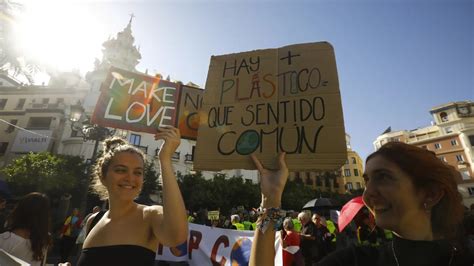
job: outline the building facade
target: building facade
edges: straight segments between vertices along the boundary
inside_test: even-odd
[[[16,157],[31,151],[34,152],[49,151],[53,153],[61,153],[63,135],[67,132],[66,123],[67,125],[68,106],[79,100],[84,98],[87,88],[78,83],[74,84],[62,83],[57,80],[52,80],[51,86],[26,86],[22,85],[4,73],[0,75],[0,167],[4,166]],[[73,77],[73,73],[67,73]]]
[[[326,192],[332,192],[340,194],[350,193],[351,191],[365,189],[365,184],[362,176],[363,174],[363,162],[362,160],[356,151],[352,150],[350,143],[350,136],[346,133],[347,158],[346,162],[340,169],[330,172],[320,172],[316,171],[312,172],[291,172],[289,178],[290,181],[297,182],[302,182],[313,189]]]
[[[439,159],[456,168],[461,174],[461,178],[457,180],[458,188],[463,197],[464,204],[468,207],[474,203],[474,102],[470,101],[458,101],[449,103],[435,107],[430,110],[433,120],[432,125],[412,130],[403,130],[391,132],[387,132],[377,137],[373,144],[376,150],[384,144],[393,141],[398,141],[407,143],[433,151],[437,155]]]
[[[70,122],[71,105],[81,105],[84,110],[84,115],[87,119],[91,117],[100,94],[101,83],[105,80],[108,70],[112,65],[133,72],[137,72],[136,67],[141,57],[139,50],[134,44],[134,39],[131,28],[132,20],[130,19],[128,25],[113,38],[109,39],[103,43],[103,59],[96,59],[94,69],[86,74],[85,79],[76,73],[62,73],[52,78],[47,86],[30,86],[22,84],[5,73],[0,73],[0,131],[0,168],[15,158],[31,151],[36,152],[48,151],[53,153],[79,156],[86,160],[92,159],[95,141],[84,141],[80,132],[74,130]],[[153,134],[116,129],[115,135],[125,139],[142,150],[146,155],[148,160],[155,160],[162,142],[154,140]],[[195,141],[183,139],[172,160],[175,171],[184,174],[194,173],[193,165]],[[257,172],[246,170],[226,170],[218,173],[230,176],[241,176],[246,179],[257,183]],[[215,172],[203,172],[204,177],[209,178],[214,177]],[[99,151],[103,147],[99,146]]]

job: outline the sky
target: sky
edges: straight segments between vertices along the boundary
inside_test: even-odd
[[[363,159],[374,150],[373,141],[389,126],[394,130],[409,130],[430,125],[432,118],[428,110],[436,106],[455,101],[474,100],[474,1],[470,0],[300,0],[274,1],[250,0],[172,0],[161,1],[75,0],[44,1],[23,1],[25,18],[21,24],[23,32],[18,34],[26,54],[39,56],[51,66],[63,70],[75,68],[83,74],[92,69],[94,58],[101,58],[102,43],[125,27],[133,13],[132,31],[143,58],[136,69],[153,74],[157,72],[185,83],[190,81],[204,87],[211,56],[267,48],[275,48],[292,44],[323,41],[331,42],[335,50],[346,131],[351,137],[351,146]]]

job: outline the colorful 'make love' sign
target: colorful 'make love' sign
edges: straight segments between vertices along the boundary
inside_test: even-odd
[[[118,68],[112,67],[109,72],[106,79],[101,88],[101,93],[92,118],[92,122],[107,127],[112,127],[141,132],[156,133],[158,127],[170,125],[178,127],[183,138],[196,139],[199,122],[197,113],[201,106],[203,90],[196,88],[160,79],[160,78],[127,71]]]
[[[248,155],[255,153],[266,168],[277,169],[277,153],[286,152],[286,160],[290,170],[331,170],[339,168],[346,160],[346,148],[343,116],[334,51],[331,45],[326,42],[291,45],[276,49],[259,50],[212,57],[209,70],[203,104],[200,114],[200,124],[194,164],[195,170],[256,169]]]

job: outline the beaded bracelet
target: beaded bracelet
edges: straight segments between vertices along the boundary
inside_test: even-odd
[[[270,220],[271,221],[273,221],[273,227],[275,231],[280,227],[283,221],[283,220],[286,216],[286,211],[283,210],[279,208],[267,208],[259,207],[259,208],[255,210],[257,215],[258,215],[259,221],[258,223],[257,221],[257,227],[263,234],[268,229]]]

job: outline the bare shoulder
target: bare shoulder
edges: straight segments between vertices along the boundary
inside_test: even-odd
[[[99,212],[95,213],[94,213],[90,215],[87,219],[86,224],[86,228],[87,230],[90,226],[92,222],[99,213]]]

